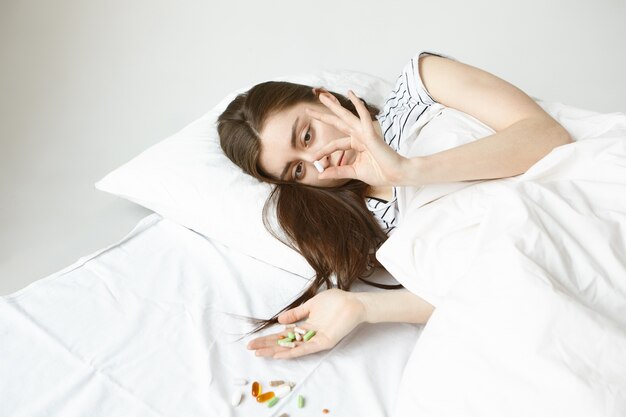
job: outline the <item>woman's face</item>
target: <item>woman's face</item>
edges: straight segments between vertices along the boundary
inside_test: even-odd
[[[318,172],[314,166],[312,157],[315,150],[319,149],[331,141],[347,136],[334,127],[315,119],[306,114],[305,108],[310,108],[322,113],[333,114],[328,108],[320,103],[299,103],[291,108],[271,115],[267,120],[263,129],[260,133],[261,140],[260,165],[264,170],[275,177],[283,180],[321,187],[331,187],[345,184],[350,179],[318,179]],[[356,157],[355,150],[343,151],[339,150],[319,160],[324,167],[350,164]]]

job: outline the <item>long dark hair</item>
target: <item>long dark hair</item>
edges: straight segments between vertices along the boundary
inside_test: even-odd
[[[219,117],[217,126],[221,147],[228,158],[246,173],[258,179],[275,185],[263,208],[263,222],[270,233],[278,239],[301,254],[314,269],[316,276],[300,296],[270,319],[252,319],[258,326],[249,333],[255,333],[278,322],[277,318],[280,313],[298,306],[314,296],[324,286],[328,289],[334,287],[330,277],[335,273],[339,290],[348,290],[357,279],[374,286],[387,289],[396,289],[402,286],[377,284],[364,279],[373,273],[373,267],[381,267],[375,257],[375,251],[388,238],[364,203],[369,185],[359,180],[351,180],[341,186],[323,188],[279,180],[264,171],[259,163],[261,144],[259,134],[269,116],[303,102],[312,103],[318,102],[319,90],[309,86],[287,82],[269,81],[257,85],[236,97]],[[348,98],[340,94],[328,91],[337,98],[342,106],[358,116],[356,108]],[[274,228],[270,220],[271,209],[275,209],[278,223],[284,235]],[[380,110],[362,100],[373,120]]]

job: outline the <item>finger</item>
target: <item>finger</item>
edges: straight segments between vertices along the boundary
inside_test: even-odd
[[[309,162],[317,161],[325,156],[329,155],[338,150],[347,150],[352,149],[351,145],[352,141],[351,137],[345,137],[343,138],[335,139],[313,153],[312,156],[313,160]]]
[[[288,331],[284,331],[284,332],[272,334],[270,335],[257,338],[250,340],[247,345],[247,349],[257,349],[265,347],[270,346],[276,345],[277,341],[282,336],[286,336]]]
[[[308,302],[301,305],[292,309],[286,311],[282,313],[278,316],[278,323],[284,324],[293,323],[304,319],[308,317],[309,313]]]
[[[255,355],[258,356],[268,357],[272,357],[278,353],[294,349],[296,348],[293,348],[285,347],[277,345],[273,346],[259,349],[255,351]],[[303,342],[295,342],[297,347],[298,346]]]
[[[327,94],[323,93],[325,94],[320,94],[320,101],[342,120],[352,129],[356,128],[360,123],[360,119],[356,116],[350,111],[342,106],[336,97],[331,94]]]
[[[367,133],[373,129],[371,121],[371,116],[369,112],[359,97],[356,96],[352,90],[348,90],[348,97],[354,105],[358,113],[361,120],[361,125],[365,128]]]
[[[312,118],[320,121],[324,123],[332,126],[348,135],[351,127],[340,118],[334,114],[320,112],[310,108],[306,108],[305,110]]]
[[[329,167],[325,169],[323,173],[318,174],[318,179],[339,179],[348,178],[355,179],[357,178],[357,174],[354,168],[350,165],[343,165],[341,166]]]
[[[274,359],[288,359],[302,356],[318,352],[324,349],[321,345],[312,341],[302,343],[294,348],[288,348],[285,350],[277,351],[273,356]]]

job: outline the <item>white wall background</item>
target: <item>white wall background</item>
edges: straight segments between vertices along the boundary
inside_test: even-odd
[[[418,49],[430,48],[491,72],[515,84],[531,95],[601,112],[626,112],[626,2],[618,0],[447,1],[306,1],[283,0],[222,2],[194,0],[0,0],[0,294],[8,294],[67,266],[79,258],[120,239],[149,211],[96,190],[92,185],[110,171],[202,115],[231,90],[274,77],[316,69],[348,69],[371,73],[393,81],[404,64]]]

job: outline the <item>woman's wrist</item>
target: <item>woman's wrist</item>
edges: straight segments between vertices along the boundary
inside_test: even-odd
[[[428,171],[428,164],[431,162],[427,156],[417,156],[419,157],[405,158],[401,169],[402,175],[397,184],[393,185],[400,186],[420,186],[428,183],[426,174]]]
[[[360,322],[372,323],[391,322],[416,323],[426,323],[435,307],[407,290],[393,290],[370,292],[364,292],[354,293],[355,297],[362,305],[362,313],[360,318]]]

